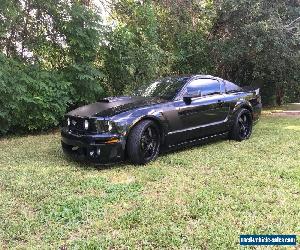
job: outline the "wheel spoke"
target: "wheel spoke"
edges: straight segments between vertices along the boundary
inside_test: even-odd
[[[152,127],[151,126],[147,128],[146,128],[141,137],[140,146],[142,150],[142,155],[143,153],[144,158],[150,158],[156,153],[157,145],[157,140],[159,137],[156,130]]]
[[[243,122],[246,123],[247,123],[247,119],[246,115],[243,115]]]
[[[241,135],[244,135],[245,131],[245,127],[244,124],[241,123],[240,126],[240,131]]]
[[[151,127],[148,128],[148,133],[150,139],[152,136],[152,132]]]
[[[249,135],[251,127],[250,122],[248,119],[247,115],[246,114],[242,114],[239,118],[238,121],[240,129],[240,135],[242,138],[246,138]]]

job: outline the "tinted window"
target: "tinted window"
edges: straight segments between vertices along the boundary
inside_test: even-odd
[[[132,94],[136,96],[151,97],[159,97],[170,100],[175,97],[185,84],[188,78],[184,77],[180,78],[173,78],[169,77],[167,78],[161,79],[154,82],[145,84],[138,88],[138,89]]]
[[[227,81],[223,81],[225,82],[225,91],[228,92],[233,92],[240,91],[241,89],[240,87],[236,85],[231,82]]]
[[[187,87],[187,93],[190,94],[200,94],[203,96],[215,94],[219,94],[220,92],[220,84],[217,80],[209,79],[197,79],[199,80],[192,81]]]

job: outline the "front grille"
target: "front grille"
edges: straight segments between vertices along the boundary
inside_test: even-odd
[[[70,124],[69,129],[72,131],[84,131],[84,121],[85,119],[78,117],[69,117],[70,119]]]
[[[68,130],[75,134],[79,135],[81,134],[94,133],[96,130],[95,124],[95,120],[93,119],[84,118],[80,117],[69,116],[65,118],[67,119],[68,117],[70,120],[70,125],[68,126]],[[84,124],[85,120],[88,120],[89,124],[89,128],[87,130],[84,128]]]

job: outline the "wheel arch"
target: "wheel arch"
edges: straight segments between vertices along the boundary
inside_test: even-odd
[[[127,133],[127,140],[132,130],[136,125],[142,121],[146,120],[150,120],[152,121],[158,126],[160,135],[161,143],[163,143],[165,139],[165,132],[166,130],[162,120],[155,116],[148,115],[146,116],[140,117],[133,122],[130,126]]]
[[[160,141],[162,146],[165,141],[165,131],[163,123],[158,117],[149,115],[145,115],[147,116],[139,117],[139,118],[134,120],[128,128],[126,134],[125,152],[125,159],[129,158],[128,157],[128,150],[127,152],[128,141],[130,134],[135,126],[139,124],[141,122],[146,120],[150,120],[152,121],[158,126],[160,135]]]
[[[164,125],[162,120],[155,116],[150,115],[146,115],[138,118],[134,120],[128,128],[126,134],[125,152],[126,152],[125,156],[127,159],[127,144],[129,136],[134,127],[141,122],[145,120],[150,120],[152,121],[158,126],[160,135],[160,139],[161,145],[163,145],[165,141],[166,133],[166,129]]]
[[[253,110],[252,105],[248,102],[241,102],[243,103],[238,103],[235,107],[233,111],[233,115],[234,114],[239,110],[242,109],[246,109],[250,111],[252,117],[253,119]]]
[[[241,141],[245,139],[247,139],[251,136],[253,123],[253,110],[251,106],[247,105],[243,104],[245,105],[239,105],[235,110],[233,114],[232,125],[229,135],[229,138],[234,140]],[[248,113],[247,117],[249,117],[246,119],[250,119],[250,121],[248,131],[249,129],[247,136],[241,137],[241,136],[237,130],[237,125],[239,121],[239,116],[240,118],[241,114],[246,114],[244,113]],[[240,127],[238,127],[238,130],[240,130]]]

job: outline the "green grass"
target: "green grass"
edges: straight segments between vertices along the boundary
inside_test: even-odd
[[[70,161],[64,157],[60,148],[60,135],[56,133],[44,135],[8,138],[0,140],[0,248],[39,249],[51,248],[86,249],[162,248],[207,249],[228,249],[239,248],[239,234],[299,234],[300,230],[300,118],[263,117],[255,128],[252,138],[242,143],[225,140],[161,156],[154,162],[146,166],[138,167],[122,164],[109,167],[97,167],[78,164]]]

